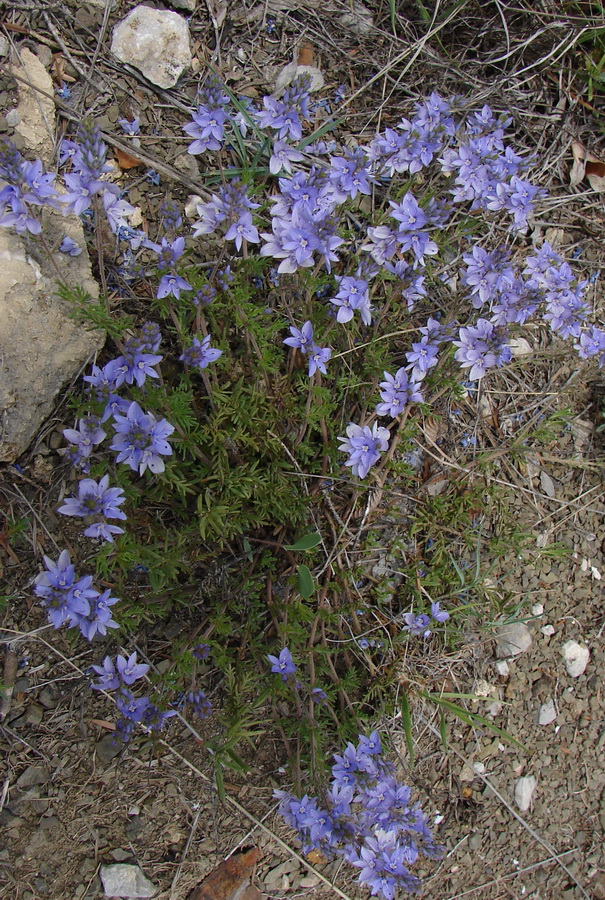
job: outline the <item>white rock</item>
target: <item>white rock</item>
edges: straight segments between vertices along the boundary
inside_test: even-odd
[[[515,784],[514,793],[514,798],[517,805],[522,812],[526,812],[530,807],[533,794],[536,788],[537,782],[535,776],[526,776],[518,779]]]
[[[21,115],[18,109],[14,108],[6,112],[6,121],[8,126],[12,128],[18,126],[21,122]]]
[[[31,255],[26,242],[11,230],[2,228],[0,236],[0,462],[12,462],[27,449],[43,421],[51,412],[56,395],[104,343],[104,333],[89,331],[70,317],[71,307],[56,297],[57,274],[44,254]],[[50,77],[36,56],[24,47],[20,52],[21,67],[12,69],[51,97],[49,102],[21,81],[17,82],[18,108],[21,118],[17,130],[27,143],[28,148],[47,165],[52,161],[55,129],[53,94],[54,90]],[[81,286],[93,297],[98,297],[98,287],[92,276],[88,257],[85,252],[74,258],[55,252],[55,260],[64,283]],[[52,211],[43,213],[43,230],[49,246],[58,246],[64,236],[69,236],[82,247],[85,243],[82,225],[78,217]]]
[[[543,604],[539,603],[535,603],[531,608],[532,615],[537,616],[541,616],[544,612],[544,608]]]
[[[590,656],[590,651],[585,645],[581,645],[575,641],[571,640],[565,643],[562,648],[562,653],[564,658],[567,671],[570,676],[576,678],[583,674],[587,666]]]
[[[552,624],[548,624],[540,629],[542,634],[547,637],[553,636],[556,632],[556,630]]]
[[[310,91],[314,92],[323,88],[325,81],[323,74],[317,67],[309,65],[299,65],[295,62],[287,64],[277,75],[273,93],[275,97],[280,97],[295,78],[307,74],[310,79]]]
[[[521,357],[533,354],[533,349],[529,343],[525,338],[511,338],[508,343],[513,357]]]
[[[497,644],[496,651],[499,658],[515,657],[528,650],[532,643],[531,633],[526,625],[520,622],[510,622],[498,627],[496,631],[496,638]]]
[[[100,876],[103,886],[105,896],[119,898],[151,898],[158,892],[158,888],[145,877],[139,866],[126,864],[116,864],[114,865],[103,865],[100,869]]]
[[[0,35],[0,58],[8,56],[9,51],[9,45],[8,41],[4,36]]]
[[[12,66],[12,70],[28,83],[19,80],[17,86],[19,100],[17,109],[20,119],[16,130],[23,138],[31,156],[38,156],[47,166],[53,158],[55,125],[54,86],[44,66],[34,53],[24,48],[19,52],[19,65]]]
[[[510,669],[508,663],[504,660],[500,660],[496,662],[495,667],[496,671],[501,677],[505,678],[509,677]]]
[[[339,19],[340,24],[361,36],[367,36],[371,33],[373,26],[373,16],[367,7],[359,0],[354,0],[351,11],[342,14]]]
[[[174,86],[185,69],[192,63],[188,22],[183,17],[172,11],[156,9],[141,5],[136,7],[114,28],[111,52],[121,61],[137,68],[153,83],[163,88],[169,88]]]
[[[184,210],[186,217],[191,220],[199,218],[199,214],[196,207],[203,202],[203,198],[196,194],[190,194],[187,198]]]
[[[549,698],[540,708],[538,716],[538,724],[543,726],[551,724],[556,719],[557,715],[554,700],[553,698]]]

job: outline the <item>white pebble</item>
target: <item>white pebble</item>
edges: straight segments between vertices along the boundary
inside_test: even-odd
[[[556,718],[557,714],[553,698],[549,698],[540,708],[538,716],[538,724],[544,726],[551,724]]]
[[[576,678],[583,674],[587,666],[590,656],[590,652],[588,647],[571,640],[565,643],[562,648],[562,653],[564,658],[567,671],[570,676]]]
[[[525,776],[517,780],[514,790],[514,798],[517,805],[522,812],[526,812],[530,807],[533,794],[536,788],[537,782],[535,776]]]

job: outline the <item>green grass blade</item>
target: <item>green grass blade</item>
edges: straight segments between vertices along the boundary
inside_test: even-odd
[[[409,758],[410,767],[413,768],[415,756],[414,753],[414,745],[412,731],[412,725],[410,709],[408,699],[406,693],[402,691],[401,700],[401,704],[402,720]]]

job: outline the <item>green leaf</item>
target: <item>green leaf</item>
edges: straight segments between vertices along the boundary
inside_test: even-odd
[[[311,597],[314,591],[314,581],[311,572],[307,566],[303,565],[298,565],[298,589],[301,596],[305,599],[307,599]]]
[[[215,758],[214,761],[214,766],[216,785],[220,800],[224,803],[226,800],[226,795],[222,770],[220,761]]]
[[[402,720],[406,742],[407,743],[410,767],[412,768],[414,764],[414,745],[412,733],[412,726],[410,708],[406,693],[402,691],[401,701]]]
[[[302,536],[294,545],[284,545],[284,549],[292,551],[304,551],[312,549],[319,545],[322,541],[321,535],[317,532],[313,532]]]
[[[446,722],[444,713],[442,708],[439,708],[439,720],[440,718],[439,726],[440,734],[443,746],[446,751],[448,750],[448,742],[447,737]]]
[[[441,695],[422,692],[422,695],[444,709],[451,712],[467,724],[474,726],[480,725],[490,730],[507,741],[513,744],[521,749],[525,752],[529,752],[528,748],[518,741],[505,731],[497,726],[492,722],[481,715],[465,709],[446,699]]]

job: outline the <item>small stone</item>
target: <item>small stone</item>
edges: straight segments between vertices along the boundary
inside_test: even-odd
[[[192,61],[188,23],[183,17],[172,11],[153,8],[141,5],[136,7],[120,22],[114,28],[111,52],[121,61],[131,65],[140,70],[144,76],[159,87],[168,88],[175,86],[182,73],[190,66]]]
[[[543,604],[539,603],[535,603],[531,608],[532,615],[537,616],[541,616],[544,612],[544,608]]]
[[[503,678],[508,678],[510,673],[508,662],[505,660],[498,660],[495,665],[496,672]]]
[[[112,850],[110,854],[114,861],[120,863],[132,858],[132,852],[117,848]]]
[[[570,676],[576,678],[583,674],[587,666],[590,656],[590,651],[585,645],[581,645],[575,641],[571,640],[563,644],[562,651],[567,671]]]
[[[557,712],[553,698],[549,698],[540,708],[538,715],[538,724],[544,726],[551,724],[557,718]]]
[[[180,154],[174,159],[173,164],[174,168],[186,175],[193,180],[198,179],[200,176],[198,162],[194,155],[185,152]]]
[[[151,898],[157,893],[158,889],[153,883],[146,878],[140,868],[135,865],[118,864],[114,865],[103,865],[99,870],[105,896],[120,898]]]
[[[8,126],[12,128],[18,126],[21,122],[21,115],[18,109],[14,108],[7,112],[5,117]]]
[[[195,219],[199,217],[199,214],[197,210],[197,205],[203,203],[202,197],[196,194],[192,194],[187,197],[184,209],[185,215],[188,219]]]
[[[115,736],[110,734],[111,735],[105,735],[95,746],[96,755],[102,763],[107,764],[119,754],[122,748],[120,741]]]
[[[514,798],[517,805],[522,812],[526,812],[530,807],[533,794],[536,788],[537,782],[535,776],[527,776],[519,778],[515,784],[514,793]]]
[[[550,624],[541,628],[541,632],[544,636],[548,637],[552,637],[555,633],[555,627]]]
[[[532,643],[532,636],[526,624],[519,622],[511,622],[500,626],[496,629],[497,655],[500,658],[515,657],[528,650]]]
[[[8,41],[4,36],[0,36],[0,58],[7,56],[9,52],[9,45]]]
[[[303,888],[312,888],[317,886],[320,884],[320,880],[318,876],[313,873],[309,873],[299,880],[299,886]]]
[[[194,12],[196,8],[197,4],[197,0],[169,0],[171,6],[175,7],[177,9],[181,9],[187,12]]]
[[[373,28],[373,17],[369,9],[359,0],[356,0],[351,6],[351,11],[342,14],[339,19],[340,24],[344,27],[361,36],[366,37],[370,34]]]
[[[33,786],[46,783],[49,779],[49,772],[45,767],[32,765],[27,768],[19,777],[16,783],[18,788],[25,790]]]

